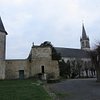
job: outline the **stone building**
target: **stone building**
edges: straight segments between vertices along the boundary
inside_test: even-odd
[[[37,46],[33,45],[30,52],[29,57],[26,59],[5,59],[6,43],[6,37],[7,33],[2,22],[1,17],[0,19],[0,79],[24,79],[28,78],[33,77],[38,74],[42,74],[42,75],[46,74],[48,75],[52,74],[54,79],[58,79],[59,77],[59,71],[58,62],[57,60],[53,60],[52,57],[52,48],[49,46]]]
[[[40,75],[42,72],[43,76],[44,74],[51,75],[49,74],[53,75],[54,80],[59,78],[59,67],[58,60],[53,60],[52,57],[52,50],[51,46],[44,46],[38,45],[40,46],[33,45],[29,54],[28,58],[26,59],[5,59],[6,43],[6,35],[8,35],[8,34],[5,29],[1,19],[0,17],[0,79],[24,79],[28,78],[33,77],[38,74]],[[81,71],[81,75],[86,77],[87,73],[90,77],[91,75],[90,71],[92,67],[91,62],[91,60],[89,56],[88,55],[87,51],[91,50],[90,49],[89,37],[86,34],[86,32],[83,24],[82,29],[82,37],[80,39],[81,49],[63,48],[59,47],[55,47],[57,53],[60,53],[62,58],[65,62],[70,61],[75,61],[75,64],[77,61],[81,62],[82,61]]]

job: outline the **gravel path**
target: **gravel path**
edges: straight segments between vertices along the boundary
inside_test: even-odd
[[[62,82],[54,84],[49,84],[48,87],[49,85],[49,90],[54,93],[56,94],[59,99],[57,100],[100,100],[100,83],[98,83],[97,84],[96,79],[92,79],[94,78],[90,79],[74,79],[66,80]]]

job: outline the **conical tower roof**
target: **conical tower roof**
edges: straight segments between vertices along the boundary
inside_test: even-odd
[[[4,27],[1,17],[0,18],[0,32],[2,32],[6,33],[7,36],[7,33]]]
[[[84,24],[82,24],[82,39],[87,39],[86,30],[85,32]]]

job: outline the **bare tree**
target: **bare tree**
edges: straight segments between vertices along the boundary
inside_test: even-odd
[[[79,78],[81,77],[81,73],[82,65],[82,60],[78,59],[76,60],[77,62],[77,64],[76,64],[78,72]]]
[[[96,44],[96,48],[94,50],[90,51],[90,55],[91,59],[92,62],[95,67],[97,75],[97,81],[99,81],[100,83],[100,42],[97,46]]]

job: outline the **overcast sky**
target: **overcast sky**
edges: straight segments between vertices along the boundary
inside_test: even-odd
[[[34,44],[39,45],[43,42],[46,41],[50,41],[53,45],[58,47],[75,48],[80,48],[80,37],[82,34],[82,22],[84,22],[86,32],[90,39],[91,47],[93,47],[96,42],[100,41],[100,0],[0,0],[0,15],[4,24],[5,28],[8,33],[7,38],[7,47],[6,51],[7,53],[6,58],[9,59],[18,59],[27,58],[31,49],[32,44],[34,41]]]

